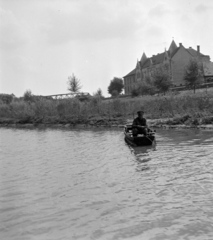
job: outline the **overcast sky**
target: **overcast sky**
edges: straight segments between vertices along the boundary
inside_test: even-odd
[[[195,47],[200,44],[201,53],[209,55],[213,61],[213,0],[207,0],[99,0],[0,0],[0,93],[13,93],[17,96],[22,96],[27,89],[31,90],[34,95],[46,95],[64,93],[68,92],[67,87],[67,78],[73,73],[80,79],[83,86],[82,91],[92,94],[100,87],[107,97],[107,87],[114,76],[122,77],[136,67],[137,58],[141,58],[143,51],[148,57],[168,49],[173,37],[177,44],[182,43],[186,47]]]

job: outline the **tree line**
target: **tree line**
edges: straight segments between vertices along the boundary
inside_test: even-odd
[[[144,80],[139,82],[135,84],[134,88],[130,91],[132,96],[147,95],[152,95],[158,93],[162,93],[164,94],[175,84],[172,82],[172,78],[171,73],[169,69],[169,65],[168,64],[164,64],[163,66],[158,67],[153,71],[151,75],[147,75]],[[204,80],[204,76],[202,63],[200,63],[197,59],[193,58],[189,62],[185,67],[184,72],[184,76],[185,84],[188,88],[193,89],[195,94],[196,87],[197,88]],[[116,97],[121,94],[124,88],[124,83],[122,78],[114,77],[110,82],[109,86],[108,87],[108,92],[112,97]]]
[[[108,93],[112,95],[111,96],[115,97],[119,95],[123,90],[124,86],[123,80],[122,78],[114,77],[112,81],[111,79],[109,86],[108,87]],[[79,78],[77,78],[73,73],[72,75],[68,77],[68,83],[67,81],[68,86],[68,90],[73,93],[75,94],[79,93],[82,88],[81,82]],[[93,93],[93,96],[103,97],[103,94],[101,89],[99,87],[95,93]]]
[[[165,94],[173,85],[171,76],[168,65],[164,65],[157,68],[153,71],[151,75],[147,75],[143,81],[136,83],[134,87],[131,91],[131,96],[148,95],[152,95],[156,93],[161,93]],[[184,73],[184,79],[187,87],[193,89],[195,94],[196,87],[202,83],[203,83],[204,77],[203,68],[201,63],[195,59],[191,59],[188,64],[185,68]],[[87,100],[88,96],[84,96],[78,95],[82,89],[82,85],[80,79],[73,74],[68,77],[68,90],[72,93],[77,95],[80,100]],[[114,77],[110,82],[108,88],[108,92],[112,97],[116,97],[120,95],[124,88],[124,83],[122,78]],[[11,102],[15,98],[15,94],[0,94],[0,101],[7,104]],[[23,96],[23,100],[29,102],[35,100],[36,97],[42,97],[40,96],[34,96],[30,90],[26,90]],[[104,98],[101,88],[98,88],[96,92],[93,93],[93,96],[96,97]]]
[[[156,93],[161,93],[165,94],[174,84],[172,81],[172,77],[167,64],[164,65],[157,68],[153,71],[151,76],[149,75],[145,77],[144,81],[142,81],[136,84],[134,88],[132,89],[131,94],[132,96],[145,95],[152,95]],[[187,65],[185,66],[184,73],[185,87],[186,85],[189,89],[193,89],[195,94],[195,92],[196,88],[204,81],[204,77],[203,68],[201,63],[195,59],[191,59]]]

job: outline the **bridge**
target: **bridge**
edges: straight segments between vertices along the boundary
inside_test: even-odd
[[[42,96],[46,98],[61,99],[67,98],[80,97],[86,97],[90,96],[90,94],[86,92],[81,92],[77,93],[71,93],[57,94]]]

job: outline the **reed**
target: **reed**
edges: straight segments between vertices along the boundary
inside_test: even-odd
[[[27,102],[22,99],[15,100],[8,104],[0,102],[0,119],[13,119],[14,121],[31,122],[49,122],[53,123],[60,122],[86,122],[92,119],[114,119],[119,118],[126,119],[136,117],[136,112],[140,109],[144,110],[147,118],[155,119],[162,118],[179,118],[187,115],[194,118],[209,117],[213,115],[213,93],[198,93],[196,94],[180,94],[176,95],[172,94],[168,94],[164,96],[148,96],[133,98],[117,98],[104,100],[98,97],[94,97],[87,101],[82,102],[75,98],[58,100],[54,100],[41,98],[31,102]]]

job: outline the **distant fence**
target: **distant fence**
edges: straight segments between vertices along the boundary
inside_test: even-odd
[[[171,91],[180,91],[189,90],[193,88],[186,85],[182,85],[184,86],[179,86],[170,88]],[[213,82],[208,82],[210,83],[205,83],[197,85],[196,88],[197,89],[208,88],[213,87]]]
[[[173,92],[185,91],[189,90],[193,90],[193,87],[186,85],[179,85],[181,86],[176,86],[170,87],[170,89],[169,90]],[[197,89],[204,89],[213,88],[213,81],[211,78],[211,81],[197,85],[196,88]],[[130,94],[125,94],[121,96],[119,96],[119,98],[121,97],[125,98],[133,96]],[[162,92],[156,91],[154,95],[159,94]],[[108,99],[112,98],[113,97],[109,97]]]

